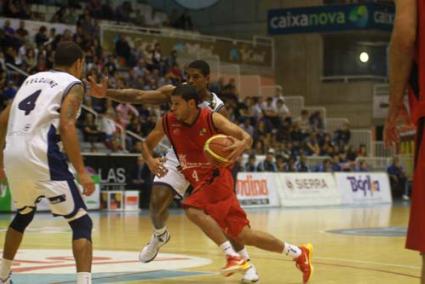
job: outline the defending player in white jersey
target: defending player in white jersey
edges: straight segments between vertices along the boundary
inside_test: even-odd
[[[170,235],[166,226],[166,221],[168,217],[168,209],[175,195],[183,197],[190,184],[180,172],[178,160],[172,148],[170,148],[166,155],[166,159],[163,166],[167,171],[167,175],[160,177],[155,176],[151,196],[149,210],[154,229],[151,240],[143,249],[140,253],[139,257],[142,262],[149,262],[154,260],[160,248],[169,241]],[[171,94],[175,87],[170,85],[163,86],[155,91],[144,91],[132,89],[125,89],[121,90],[113,89],[106,89],[107,80],[101,84],[97,84],[93,81],[90,81],[91,90],[91,95],[102,98],[106,97],[117,101],[138,104],[157,104],[169,102]],[[202,60],[195,60],[188,65],[187,74],[188,83],[194,86],[201,95],[203,101],[202,106],[209,107],[215,111],[227,116],[224,104],[216,95],[208,90],[210,70],[208,63]],[[207,215],[200,211],[188,216],[189,219],[197,225],[210,237],[209,231],[221,230],[217,223]],[[220,246],[227,255],[235,255],[234,248],[243,260],[249,261],[249,256],[245,247],[237,242],[233,240],[231,245],[228,241]],[[246,283],[256,282],[260,279],[253,264],[246,265],[241,263],[242,270],[248,267],[245,271],[242,281]],[[239,265],[227,263],[226,268],[230,265]]]
[[[25,229],[33,219],[37,203],[42,196],[47,198],[52,214],[56,216],[62,216],[68,221],[73,233],[72,248],[76,263],[77,277],[77,283],[91,283],[92,246],[91,237],[92,223],[74,177],[69,170],[65,155],[60,149],[59,143],[62,142],[63,148],[77,173],[77,179],[83,187],[83,194],[88,195],[92,194],[94,190],[94,184],[84,165],[80,150],[75,123],[79,112],[84,93],[83,85],[80,80],[84,69],[84,53],[74,42],[63,42],[58,45],[55,55],[55,70],[35,74],[28,77],[23,83],[11,104],[0,114],[0,149],[4,149],[0,154],[0,181],[7,177],[13,200],[18,212],[9,226],[4,244],[3,257],[0,268],[0,283],[10,283],[10,270],[13,260],[22,240]]]

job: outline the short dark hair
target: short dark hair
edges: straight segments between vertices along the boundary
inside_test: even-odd
[[[194,60],[196,61],[192,61],[188,66],[188,68],[192,68],[197,69],[205,76],[208,76],[210,73],[210,67],[208,63],[206,61],[202,60]]]
[[[181,84],[176,87],[172,94],[172,96],[180,96],[187,102],[191,100],[192,98],[198,105],[201,101],[201,99],[198,93],[195,88],[191,85],[187,84]]]
[[[84,57],[84,53],[82,49],[75,43],[71,41],[65,41],[58,44],[56,49],[55,56],[54,61],[55,59],[55,66],[60,66],[69,67],[73,65],[78,59],[83,59]]]

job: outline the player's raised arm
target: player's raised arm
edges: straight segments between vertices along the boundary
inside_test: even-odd
[[[120,102],[136,104],[158,104],[165,103],[169,102],[171,94],[175,88],[174,86],[170,85],[165,85],[155,90],[148,91],[135,89],[108,89],[107,86],[108,78],[104,78],[99,85],[90,76],[88,82],[90,90],[89,95],[99,98],[109,98],[116,101]]]
[[[250,135],[241,128],[235,124],[230,121],[222,115],[215,112],[212,117],[214,126],[222,133],[227,135],[233,138],[236,138],[234,144],[226,148],[226,150],[232,151],[228,158],[233,162],[237,160],[244,151],[249,149],[252,145],[253,141]]]
[[[76,125],[75,125],[83,98],[84,92],[82,85],[78,84],[79,85],[74,85],[64,99],[61,108],[59,130],[65,153],[66,153],[73,166],[77,172],[79,183],[83,186],[85,195],[89,195],[93,193],[94,189],[94,184],[90,175],[86,172],[82,156],[81,157],[80,147],[77,134]]]
[[[165,175],[167,171],[163,163],[165,162],[164,158],[154,158],[152,154],[153,149],[158,145],[161,140],[165,135],[162,123],[162,119],[158,120],[154,128],[142,143],[142,155],[152,173],[160,177]]]
[[[3,154],[3,150],[5,145],[5,137],[6,135],[8,122],[11,105],[11,102],[0,114],[0,181],[4,179],[5,179],[4,166]]]

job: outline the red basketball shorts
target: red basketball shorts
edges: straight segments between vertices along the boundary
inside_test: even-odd
[[[233,190],[234,182],[230,172],[226,170],[220,171],[220,174],[210,183],[194,192],[183,201],[183,208],[191,207],[203,210],[207,214],[211,216],[219,225],[223,230],[225,234],[234,239],[238,237],[244,227],[250,225],[246,214],[241,207]]]

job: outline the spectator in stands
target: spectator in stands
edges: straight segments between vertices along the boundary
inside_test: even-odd
[[[122,128],[126,128],[130,121],[131,117],[131,115],[138,117],[140,115],[139,114],[136,108],[130,104],[126,103],[120,103],[116,108],[116,110],[118,117],[117,116],[120,125],[124,127]]]
[[[27,40],[29,33],[27,29],[25,27],[25,21],[23,20],[21,20],[19,24],[19,28],[16,31],[16,35],[18,36],[21,41],[21,42],[25,42]]]
[[[305,155],[301,154],[298,159],[295,166],[296,166],[296,171],[299,172],[308,172],[310,171],[308,167],[306,162],[306,158]]]
[[[318,143],[314,132],[312,132],[309,137],[305,144],[304,151],[304,153],[308,156],[319,156],[321,151],[320,147]]]
[[[244,166],[244,171],[247,172],[256,172],[257,170],[256,155],[254,154],[250,154],[247,161]]]
[[[48,29],[44,26],[41,26],[39,29],[39,30],[35,36],[35,39],[34,39],[36,46],[39,50],[41,50],[44,43],[48,41],[47,30]]]
[[[100,134],[101,134],[95,121],[94,117],[91,113],[87,113],[85,117],[84,125],[83,130],[84,140],[91,143],[91,152],[95,152],[97,151],[95,143],[100,141]]]
[[[309,133],[310,131],[309,114],[308,110],[304,109],[301,111],[301,115],[295,121],[298,125],[302,133]]]
[[[250,123],[249,119],[244,119],[242,123],[239,126],[243,129],[252,137],[254,137],[254,132],[255,132],[254,128]]]
[[[342,168],[340,164],[340,158],[339,154],[336,154],[336,153],[331,156],[331,167],[333,172],[338,172],[342,171]]]
[[[396,155],[394,158],[393,156],[392,164],[387,168],[387,172],[390,178],[390,180],[392,195],[394,198],[398,198],[402,197],[405,201],[409,199],[408,186],[408,181],[406,173],[404,169],[400,164],[399,158]]]
[[[361,159],[359,159],[356,164],[355,171],[358,172],[369,172],[369,167],[366,161]]]
[[[316,168],[316,172],[333,172],[331,160],[327,158],[326,157]]]
[[[347,123],[343,123],[341,127],[336,130],[334,134],[334,143],[337,145],[347,145],[349,142],[351,137],[351,133],[349,128],[349,124]]]
[[[280,119],[282,121],[291,116],[290,110],[289,109],[285,103],[285,101],[283,97],[277,99],[275,105],[276,105],[276,109],[277,115]]]
[[[30,12],[29,6],[26,0],[4,0],[3,3],[4,14],[6,17],[17,18],[26,19],[30,18],[31,13]]]
[[[324,129],[324,124],[322,116],[320,111],[315,111],[310,115],[309,120],[310,129],[311,129],[314,131],[323,131]]]
[[[365,144],[360,144],[356,154],[357,154],[357,157],[367,157],[367,153],[366,146]]]
[[[179,29],[189,30],[193,30],[193,25],[191,17],[187,12],[186,10],[185,10],[178,19],[176,24],[175,27]]]
[[[277,170],[277,168],[274,159],[275,152],[274,149],[270,148],[267,152],[266,156],[264,160],[259,162],[257,166],[257,171],[260,172],[276,172]]]

